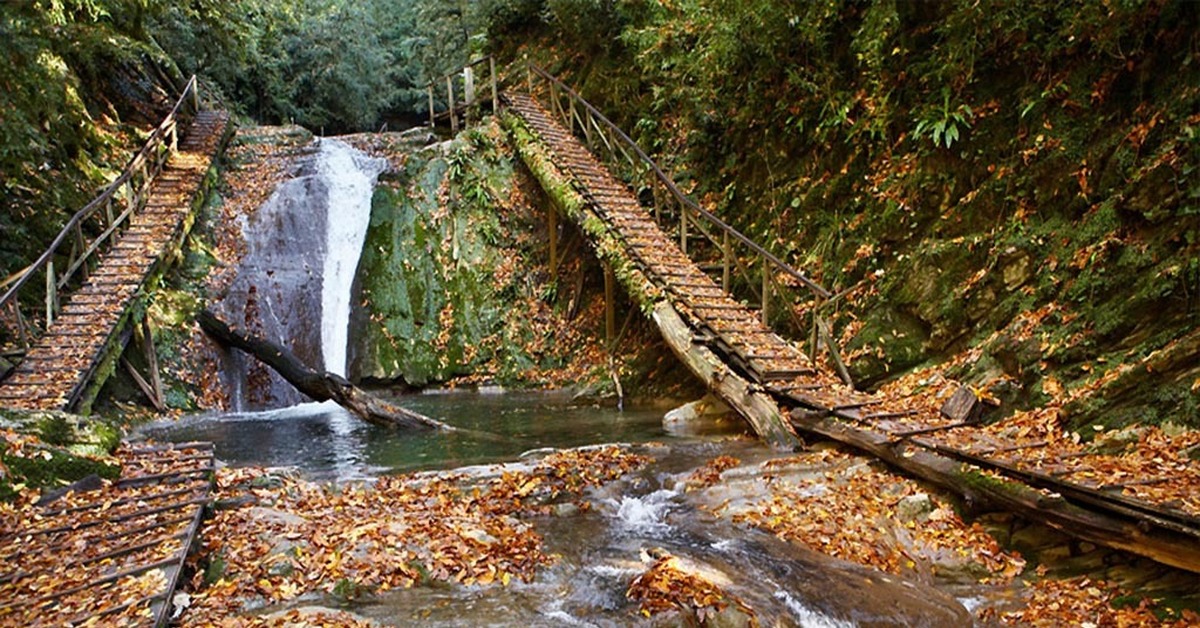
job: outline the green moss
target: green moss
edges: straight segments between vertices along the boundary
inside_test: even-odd
[[[114,479],[119,475],[120,469],[118,465],[79,455],[58,447],[44,447],[32,452],[26,451],[20,456],[12,454],[5,445],[0,445],[0,460],[8,470],[8,474],[0,479],[0,500],[10,500],[18,494],[21,485],[33,488],[51,488],[71,483],[93,474],[98,475],[103,478]]]
[[[502,205],[511,194],[517,172],[498,126],[486,126],[466,131],[447,145],[410,152],[402,170],[382,177],[373,199],[372,216],[358,273],[360,312],[355,314],[352,371],[355,376],[422,386],[485,369],[500,383],[517,383],[524,372],[534,366],[551,367],[560,365],[556,352],[545,350],[547,332],[528,317],[513,316],[513,304],[532,297],[544,279],[532,275],[536,257],[545,255],[541,248],[521,241],[513,223],[526,219]]]

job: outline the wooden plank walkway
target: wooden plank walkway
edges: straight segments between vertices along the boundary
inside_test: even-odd
[[[152,185],[147,203],[131,220],[129,227],[103,258],[99,266],[79,290],[66,300],[59,316],[28,353],[11,375],[0,383],[0,406],[20,409],[43,410],[76,410],[89,385],[99,386],[93,379],[102,363],[116,358],[123,342],[120,332],[130,321],[132,306],[151,286],[168,260],[163,257],[185,238],[193,220],[193,203],[225,136],[229,118],[226,112],[203,111],[196,115],[187,135]]]
[[[124,445],[115,453],[122,465],[119,480],[101,482],[92,490],[73,491],[40,505],[12,508],[0,513],[0,626],[77,626],[88,625],[165,626],[171,610],[171,598],[196,535],[211,490],[214,462],[211,443],[168,445]]]
[[[606,223],[606,231],[623,245],[626,255],[667,298],[693,330],[695,343],[702,343],[778,402],[786,413],[791,408],[794,428],[828,436],[834,432],[856,431],[860,442],[883,443],[882,449],[913,447],[953,460],[966,461],[975,468],[1068,497],[1072,504],[1107,513],[1109,520],[1088,520],[1088,511],[1064,509],[1060,514],[1067,527],[1081,521],[1093,526],[1085,531],[1071,528],[1069,532],[1183,568],[1197,570],[1200,547],[1200,518],[1193,509],[1182,509],[1172,500],[1160,497],[1151,502],[1107,490],[1124,484],[1093,486],[1074,477],[1087,477],[1086,469],[1074,469],[1072,478],[1053,476],[1024,462],[1009,462],[1002,453],[1040,444],[1027,442],[990,442],[982,455],[974,454],[976,439],[987,435],[985,425],[953,420],[942,414],[937,406],[915,399],[861,393],[844,384],[827,366],[817,364],[762,323],[754,311],[733,299],[668,237],[625,184],[611,175],[586,146],[528,94],[512,91],[504,94],[510,110],[517,114],[552,154],[555,166],[569,176],[575,189],[588,201],[589,211]],[[1200,473],[1200,464],[1190,460],[1173,465],[1174,478],[1193,477]],[[1136,544],[1121,543],[1119,539],[1127,532],[1142,539]],[[1078,456],[1087,452],[1079,445],[1065,456]],[[1117,461],[1111,458],[1096,464],[1113,466]],[[1166,481],[1161,474],[1155,474],[1154,484]],[[1121,464],[1136,465],[1135,455]]]
[[[839,386],[837,378],[819,370],[805,354],[762,323],[758,315],[732,297],[713,279],[679,249],[674,238],[668,237],[625,184],[616,179],[577,138],[560,125],[541,105],[524,93],[507,93],[510,106],[545,143],[555,156],[555,164],[572,175],[581,194],[592,202],[596,212],[625,245],[629,258],[664,292],[693,328],[709,339],[709,347],[760,385],[772,384],[784,388],[803,378],[805,384],[818,383],[822,386]]]

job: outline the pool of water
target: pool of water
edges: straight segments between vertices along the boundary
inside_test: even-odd
[[[265,412],[198,415],[175,421],[152,424],[140,430],[142,435],[156,440],[178,442],[198,440],[214,442],[218,459],[235,466],[295,466],[311,478],[344,480],[375,476],[384,473],[447,468],[510,460],[529,450],[546,447],[570,447],[607,442],[638,442],[673,438],[662,429],[663,407],[628,407],[621,411],[614,407],[576,401],[567,392],[505,392],[441,391],[391,399],[404,407],[465,430],[460,433],[404,431],[367,424],[333,403],[311,403]]]

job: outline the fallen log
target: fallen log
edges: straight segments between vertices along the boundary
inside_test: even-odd
[[[271,341],[235,330],[210,311],[204,310],[196,317],[202,329],[222,345],[236,348],[252,355],[270,367],[302,393],[316,401],[332,400],[354,414],[371,423],[384,426],[414,429],[433,429],[453,431],[454,427],[420,414],[383,401],[355,386],[343,377],[330,372],[318,371],[307,366],[288,349]]]
[[[798,410],[792,412],[792,423],[799,430],[823,436],[869,453],[897,468],[960,495],[970,503],[986,504],[1016,513],[1030,520],[1050,526],[1076,538],[1150,558],[1158,562],[1192,572],[1200,572],[1200,531],[1175,524],[1166,525],[1156,518],[1101,512],[1077,505],[1062,495],[984,473],[980,468],[923,447],[908,440],[894,441],[888,435],[859,429],[820,413]]]
[[[665,341],[679,359],[724,402],[744,418],[764,441],[778,449],[794,449],[800,442],[782,417],[779,405],[767,394],[729,368],[710,350],[701,343],[693,342],[691,329],[674,308],[667,301],[660,301],[654,305],[652,317]]]

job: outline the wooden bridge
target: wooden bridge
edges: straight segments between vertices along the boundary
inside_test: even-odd
[[[169,114],[118,176],[98,197],[74,215],[45,252],[31,265],[0,283],[0,339],[7,355],[20,358],[14,370],[0,381],[0,407],[34,410],[68,410],[87,414],[100,387],[121,361],[157,408],[164,409],[151,331],[145,315],[148,299],[181,249],[209,186],[215,182],[214,160],[227,140],[229,116],[223,112],[201,110],[196,79],[191,78]],[[111,625],[166,626],[172,610],[172,596],[198,529],[211,486],[214,460],[210,443],[122,446],[115,455],[120,464],[120,478],[111,482],[92,477],[62,495],[48,494],[36,505],[12,509],[0,524],[0,624],[40,626]],[[146,375],[140,374],[123,354],[133,338],[142,346]]]
[[[46,495],[35,506],[21,508],[0,520],[0,626],[165,626],[173,608],[171,596],[183,573],[184,563],[199,529],[205,504],[209,502],[214,462],[212,446],[204,442],[173,445],[124,445],[115,454],[122,466],[121,478],[110,482],[92,477],[93,483]]]
[[[121,360],[157,408],[164,409],[151,332],[144,317],[147,300],[185,240],[207,187],[214,179],[213,161],[227,138],[228,114],[200,109],[195,77],[191,78],[174,107],[118,177],[96,199],[74,215],[48,249],[34,263],[0,284],[0,335],[8,354],[21,357],[17,368],[0,382],[0,407],[88,412],[97,392]],[[147,375],[143,375],[121,356],[132,337],[143,346]],[[186,136],[180,130],[188,121]]]
[[[846,372],[823,316],[841,297],[816,283],[691,200],[632,139],[561,80],[528,63],[523,77],[510,78],[503,98],[511,115],[503,116],[523,160],[564,213],[585,233],[605,265],[606,285],[619,278],[632,300],[654,319],[668,344],[703,382],[741,414],[767,442],[786,447],[797,443],[797,432],[833,439],[867,452],[911,474],[961,494],[968,500],[990,502],[1061,530],[1077,538],[1146,556],[1166,564],[1200,573],[1200,502],[1189,496],[1200,483],[1200,464],[1181,453],[1170,461],[1143,459],[1137,451],[1115,456],[1095,452],[1053,430],[1018,436],[982,425],[969,409],[979,399],[963,387],[944,404],[858,392]],[[807,352],[775,332],[775,324],[805,332]],[[550,256],[554,268],[556,210],[550,210]],[[1101,480],[1091,469],[1104,468],[1132,481]],[[1179,485],[1180,491],[1145,491],[1145,487]],[[1042,452],[1038,456],[1017,457],[1022,450]],[[813,359],[823,347],[829,360]]]

